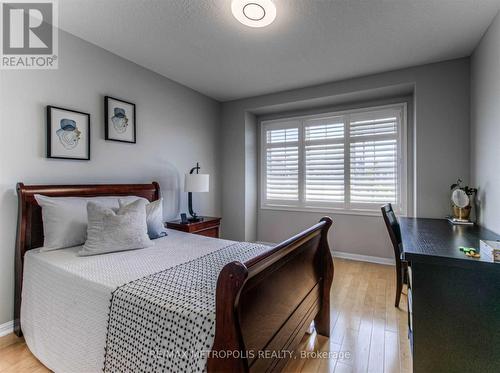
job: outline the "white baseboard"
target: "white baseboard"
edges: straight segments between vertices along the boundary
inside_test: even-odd
[[[367,262],[386,265],[395,265],[395,263],[394,259],[389,258],[385,258],[372,256],[356,254],[344,252],[335,251],[332,253],[334,257],[351,260]]]
[[[332,255],[339,258],[357,261],[360,261],[373,263],[387,265],[395,265],[395,260],[390,258],[386,258],[357,254],[350,253],[337,251],[332,251]],[[263,241],[257,241],[254,243],[262,244],[275,247],[276,243],[267,242]]]
[[[13,333],[14,322],[12,321],[10,321],[3,324],[0,324],[0,337],[6,336],[7,335]]]
[[[255,241],[256,244],[260,244],[268,246],[274,246],[277,244],[275,243],[268,242],[262,241]]]

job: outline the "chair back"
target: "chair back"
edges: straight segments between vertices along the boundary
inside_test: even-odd
[[[396,259],[397,263],[401,261],[401,250],[402,242],[400,226],[391,204],[390,203],[381,207],[382,214],[393,246]]]

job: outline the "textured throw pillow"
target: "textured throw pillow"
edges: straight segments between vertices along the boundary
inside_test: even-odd
[[[110,208],[119,208],[118,200],[122,199],[126,204],[141,198],[134,196],[120,197],[116,196],[104,197],[49,197],[37,194],[36,193],[35,198],[38,204],[42,209],[42,215],[44,235],[44,245],[40,251],[48,251],[81,245],[86,241],[87,227],[87,203],[91,201],[95,202]]]
[[[152,246],[154,244],[149,238],[147,234],[146,213],[146,206],[147,202],[143,199],[139,199],[116,210],[103,206],[97,203],[91,202],[87,203],[88,220],[87,239],[82,249],[80,250],[79,255],[84,256],[144,248]]]
[[[147,225],[148,235],[150,239],[156,239],[168,235],[164,226],[163,217],[163,208],[162,210],[163,202],[162,198],[146,205],[146,219]],[[120,208],[125,205],[130,201],[119,199]]]

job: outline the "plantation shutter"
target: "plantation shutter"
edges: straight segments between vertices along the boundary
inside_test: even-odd
[[[406,181],[405,106],[401,104],[376,107],[262,122],[261,137],[261,206],[280,209],[321,211],[326,210],[340,210],[377,213],[382,204],[391,203],[399,214],[406,214]]]
[[[288,128],[269,129],[265,131],[265,189],[265,199],[269,201],[299,201],[299,126],[293,126]]]
[[[400,113],[394,110],[377,111],[350,115],[350,204],[356,207],[374,205],[380,205],[386,203],[398,204],[399,179],[398,174],[398,146]]]
[[[344,122],[342,116],[322,119],[305,121],[304,133],[305,137],[304,164],[305,169],[304,173],[305,203],[344,203]]]

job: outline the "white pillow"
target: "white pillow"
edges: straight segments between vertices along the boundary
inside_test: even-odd
[[[87,239],[83,247],[79,252],[79,255],[84,256],[144,248],[152,246],[154,244],[149,238],[147,234],[146,213],[146,200],[140,199],[126,205],[121,206],[117,211],[94,202],[89,202],[87,205],[88,218]]]
[[[114,208],[119,208],[118,198],[130,202],[142,198],[137,196],[117,197],[112,196],[108,197],[49,197],[37,194],[34,197],[42,209],[42,215],[44,235],[44,245],[40,251],[47,251],[80,245],[84,243],[86,239],[87,229],[87,203],[91,201],[99,203],[107,207]]]
[[[167,234],[164,224],[163,217],[163,210],[162,208],[163,204],[163,200],[161,197],[160,199],[147,204],[146,207],[146,219],[147,225],[148,235],[150,239],[155,239],[166,236]],[[129,203],[131,203],[123,198],[119,200],[120,207]]]

